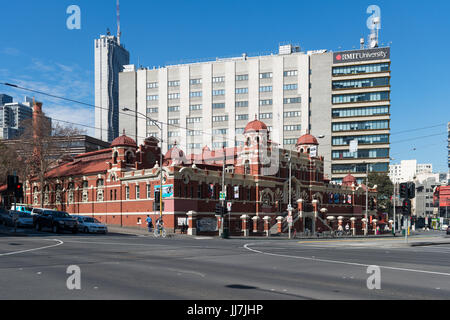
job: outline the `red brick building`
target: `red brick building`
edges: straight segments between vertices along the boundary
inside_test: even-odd
[[[268,230],[286,232],[286,212],[289,201],[289,164],[286,157],[291,151],[279,148],[271,139],[265,124],[257,120],[249,122],[244,132],[245,146],[213,151],[205,146],[200,154],[187,154],[176,145],[164,155],[162,169],[158,161],[161,152],[157,139],[150,137],[140,146],[125,134],[113,141],[110,148],[62,159],[60,165],[48,172],[45,186],[33,180],[25,182],[26,202],[36,207],[56,208],[74,214],[93,216],[110,225],[146,227],[145,220],[148,214],[154,219],[160,216],[154,205],[160,200],[155,198],[155,192],[160,190],[160,170],[163,171],[163,217],[166,227],[171,231],[180,229],[187,220],[190,224],[189,233],[217,235],[221,219],[215,216],[215,207],[219,202],[219,194],[222,189],[223,161],[225,161],[225,180],[227,201],[232,203],[231,213],[226,222],[230,221],[230,234],[265,235]],[[308,134],[299,138],[296,151],[291,152],[292,173],[291,194],[294,207],[293,220],[294,227],[301,232],[307,229],[312,232],[336,229],[339,224],[351,224],[357,233],[361,233],[366,194],[364,186],[357,186],[355,178],[349,175],[341,186],[332,184],[324,178],[323,157],[311,155],[311,150],[319,147],[318,141]],[[40,192],[44,193],[44,204],[39,203]],[[370,196],[376,196],[376,190],[370,190]]]

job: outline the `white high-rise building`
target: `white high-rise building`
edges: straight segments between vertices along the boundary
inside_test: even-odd
[[[123,66],[129,64],[130,57],[129,53],[120,42],[120,38],[107,34],[109,35],[102,35],[100,38],[95,40],[95,104],[96,108],[95,113],[95,136],[97,139],[110,142],[119,136],[119,83],[119,73],[123,71]]]
[[[353,51],[331,52],[327,50],[301,51],[298,45],[281,45],[277,54],[250,57],[245,54],[234,58],[218,59],[211,61],[167,66],[156,68],[138,68],[129,65],[120,74],[120,109],[126,108],[131,110],[128,115],[120,113],[119,128],[141,143],[148,136],[160,136],[160,130],[148,118],[164,123],[163,133],[164,151],[176,143],[187,153],[198,152],[205,146],[213,150],[243,144],[243,131],[247,123],[257,118],[268,126],[271,140],[279,143],[281,147],[294,149],[298,138],[307,132],[318,138],[325,161],[325,175],[338,183],[351,172],[360,182],[366,175],[366,167],[372,172],[388,172],[390,144],[390,48],[373,48]],[[350,142],[358,142],[357,152],[350,150]]]
[[[420,176],[418,175],[423,175],[432,174],[433,169],[432,164],[417,164],[417,160],[402,160],[400,164],[396,164],[390,165],[389,177],[393,183],[397,183],[412,182],[414,178]]]

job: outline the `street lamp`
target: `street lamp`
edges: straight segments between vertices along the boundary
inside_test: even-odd
[[[159,123],[146,115],[142,113],[125,107],[125,108],[121,109],[125,112],[134,112],[139,115],[144,116],[146,119],[151,121],[154,125],[160,129],[160,144],[161,142],[160,151],[160,164],[159,162],[160,168],[160,219],[162,222],[163,208],[162,200],[163,198],[163,156],[162,152],[163,148],[163,143],[162,139],[163,135],[163,130],[162,123],[158,124]]]

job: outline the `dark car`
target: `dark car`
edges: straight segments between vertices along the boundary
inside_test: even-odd
[[[54,233],[58,233],[65,230],[74,233],[78,233],[78,223],[76,219],[70,216],[67,212],[47,210],[42,210],[39,214],[35,215],[33,224],[34,224],[36,230],[39,231],[43,228],[50,228]]]
[[[447,231],[446,234],[449,235],[450,235],[450,226],[448,229],[447,227]]]

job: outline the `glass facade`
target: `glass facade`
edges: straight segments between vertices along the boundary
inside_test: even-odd
[[[333,90],[338,89],[344,89],[365,88],[387,86],[391,85],[390,84],[390,78],[388,77],[380,77],[382,78],[361,79],[349,80],[333,81],[333,82],[332,86]]]
[[[359,150],[355,153],[343,150],[333,151],[332,154],[332,159],[334,160],[345,159],[353,159],[374,158],[385,158],[389,157],[389,149],[384,148],[382,149],[367,149]]]
[[[360,102],[383,101],[388,101],[390,98],[390,92],[386,91],[384,92],[375,92],[365,93],[351,94],[333,95],[332,100],[333,104],[351,103]]]
[[[332,117],[335,118],[356,117],[367,116],[371,116],[388,115],[389,113],[389,106],[377,106],[375,107],[352,108],[348,108],[334,109],[332,111]]]
[[[369,121],[353,122],[333,123],[332,126],[332,131],[335,132],[345,131],[362,130],[378,130],[389,129],[389,120],[381,120],[377,121]]]
[[[353,136],[333,137],[332,141],[332,145],[335,146],[345,146],[350,144],[350,141],[357,140],[358,140],[358,144],[363,145],[374,144],[378,144],[389,143],[389,135],[387,134],[383,134],[381,135],[373,135]]]
[[[370,73],[385,72],[389,72],[389,63],[380,63],[376,64],[372,64],[353,66],[334,67],[332,72],[334,77],[335,76],[346,75],[361,74]]]
[[[336,174],[361,173],[366,173],[367,168],[367,164],[334,164],[336,165],[332,165],[332,173]],[[389,163],[378,163],[374,164],[369,164],[369,172],[388,172],[389,170]]]

